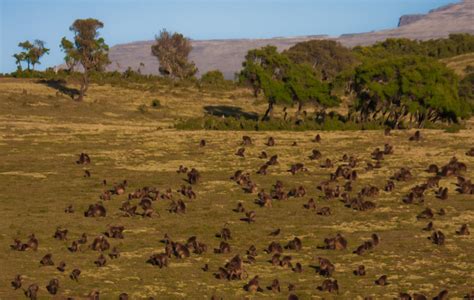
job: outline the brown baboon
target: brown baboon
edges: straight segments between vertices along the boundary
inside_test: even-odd
[[[83,177],[88,178],[92,177],[91,176],[91,174],[89,170],[84,170],[84,174]]]
[[[431,208],[427,208],[417,215],[417,219],[432,219],[434,216],[433,210]]]
[[[82,153],[79,156],[79,158],[76,162],[76,164],[90,164],[91,162],[91,160],[88,154],[86,153]]]
[[[29,239],[26,244],[27,248],[29,248],[35,251],[37,251],[39,245],[39,241],[38,240],[35,236],[35,234],[31,234],[29,237]]]
[[[263,159],[267,159],[268,156],[266,152],[264,151],[262,151],[258,157],[258,158]]]
[[[106,211],[105,207],[101,204],[100,203],[96,203],[96,204],[90,204],[88,210],[84,212],[84,216],[87,217],[105,217],[106,215]]]
[[[269,166],[273,165],[277,165],[278,163],[278,155],[273,155],[273,157],[272,155],[267,163]]]
[[[106,237],[101,235],[101,236],[96,237],[90,246],[91,249],[93,250],[102,252],[108,250],[110,247],[110,245]]]
[[[321,142],[321,138],[319,134],[317,134],[313,140],[313,142],[317,142],[317,143]]]
[[[399,295],[398,299],[401,300],[412,300],[412,298],[410,294],[402,292],[400,292]]]
[[[274,266],[279,266],[280,264],[280,259],[281,255],[279,253],[275,253],[272,257],[270,261],[270,263]]]
[[[343,250],[347,248],[347,241],[342,235],[338,233],[335,238],[328,238],[324,239],[324,243],[326,245],[322,247],[325,249],[334,250]]]
[[[309,170],[303,166],[305,165],[301,163],[297,163],[292,165],[288,171],[289,172],[293,175],[294,175],[298,172],[305,172]]]
[[[468,300],[474,300],[474,291],[471,291],[471,292],[465,295],[463,299]]]
[[[280,261],[280,266],[283,267],[287,267],[292,268],[292,262],[291,264],[292,257],[288,255],[287,256],[283,256],[283,257]]]
[[[422,229],[425,231],[430,231],[434,229],[434,226],[432,221],[430,221],[427,225],[427,226]]]
[[[366,275],[366,273],[365,266],[363,265],[359,265],[356,270],[353,271],[353,274],[357,276],[362,276]]]
[[[255,200],[255,203],[262,207],[272,207],[272,200],[271,196],[267,194],[262,191],[258,195],[258,199]]]
[[[214,249],[214,253],[219,254],[223,254],[231,252],[231,249],[230,244],[226,243],[228,242],[221,241],[219,248]]]
[[[259,276],[257,275],[252,279],[244,286],[244,290],[248,291],[249,292],[263,292],[263,290],[259,285]]]
[[[279,235],[281,231],[279,227],[278,229],[277,229],[273,231],[271,231],[269,235],[271,236],[275,236]]]
[[[252,145],[252,139],[248,136],[243,136],[242,139],[242,145],[247,146]]]
[[[254,223],[255,221],[256,213],[254,211],[250,211],[245,213],[246,217],[241,219],[241,220],[246,222],[250,224],[250,223]]]
[[[384,129],[384,135],[387,136],[391,136],[391,129],[387,127],[387,128]]]
[[[94,290],[90,292],[88,296],[89,300],[99,300],[100,292],[96,290]]]
[[[201,138],[199,145],[201,147],[207,146],[206,145],[206,140],[202,139]]]
[[[124,238],[123,234],[124,228],[125,230],[124,226],[110,226],[107,232],[104,233],[104,235],[110,238],[122,239]]]
[[[386,185],[385,185],[384,189],[386,192],[390,192],[394,190],[395,186],[394,182],[392,180],[388,180]]]
[[[66,263],[63,261],[61,261],[58,266],[57,269],[58,271],[63,272],[65,271]]]
[[[445,188],[440,187],[438,191],[436,193],[436,197],[441,200],[447,200],[448,198],[448,189],[447,187]]]
[[[43,266],[53,266],[54,264],[53,260],[52,259],[52,254],[49,253],[47,254],[41,259],[40,264]]]
[[[169,263],[168,255],[165,254],[167,253],[162,253],[158,254],[153,254],[147,261],[147,263],[150,263],[151,265],[158,266],[160,269],[164,267],[168,267]]]
[[[77,241],[73,241],[70,247],[68,247],[68,249],[70,252],[74,252],[73,253],[78,251],[78,245]]]
[[[289,292],[296,290],[296,286],[294,284],[290,283],[288,285],[288,291],[291,291]]]
[[[331,211],[330,207],[322,207],[318,209],[316,209],[316,212],[318,215],[327,216],[331,215]]]
[[[271,285],[267,287],[267,289],[272,291],[273,292],[279,292],[277,293],[281,292],[280,284],[278,279],[275,279],[273,280]]]
[[[331,168],[333,167],[333,163],[332,162],[328,157],[324,163],[319,166],[322,168]]]
[[[128,294],[126,293],[121,293],[119,296],[119,300],[128,300],[129,298]]]
[[[331,277],[334,271],[335,271],[335,267],[328,259],[319,257],[318,259],[319,261],[319,266],[317,269],[320,275],[327,277]]]
[[[445,177],[451,176],[453,175],[458,176],[463,172],[467,170],[467,166],[463,163],[458,161],[456,157],[452,157],[447,165],[443,166],[438,174],[439,175]]]
[[[37,295],[39,288],[40,287],[36,284],[31,284],[24,292],[25,296],[31,300],[35,300],[37,299]]]
[[[183,200],[177,200],[179,201],[172,200],[172,201],[168,209],[169,212],[172,213],[181,214],[185,214],[186,212],[186,205]]]
[[[74,211],[73,205],[69,205],[65,208],[64,212],[67,213],[74,213],[75,209]]]
[[[315,210],[316,208],[316,204],[313,198],[310,198],[307,203],[302,206],[307,209],[311,209]]]
[[[470,232],[467,224],[463,224],[460,228],[460,229],[456,231],[456,234],[461,235],[470,235]]]
[[[375,282],[376,285],[379,285],[384,286],[389,284],[387,280],[387,275],[383,275],[379,277]]]
[[[46,288],[51,295],[56,295],[58,291],[59,287],[59,280],[57,279],[51,279],[49,283],[46,287]]]
[[[282,247],[279,243],[275,242],[271,242],[265,251],[266,253],[270,254],[277,253],[281,253],[283,252],[283,248]]]
[[[232,239],[231,234],[230,228],[224,227],[220,232],[215,235],[216,237],[224,239],[226,242],[228,239]]]
[[[445,236],[442,232],[438,230],[439,231],[434,231],[432,235],[427,239],[430,239],[434,244],[439,245],[444,245],[445,241]]]
[[[108,254],[111,259],[115,259],[119,257],[120,256],[120,252],[118,251],[117,247],[113,247],[113,248],[109,254]]]
[[[447,300],[448,298],[448,291],[446,290],[442,290],[444,291],[441,291],[438,295],[433,298],[433,300]]]
[[[412,178],[412,176],[411,172],[407,169],[402,167],[402,168],[391,177],[391,179],[393,179],[397,181],[407,181]]]
[[[81,236],[81,238],[77,240],[77,243],[80,244],[86,244],[87,242],[87,237],[86,233],[83,233]]]
[[[322,157],[322,156],[321,152],[316,149],[314,149],[313,148],[312,153],[309,157],[310,160],[316,160]]]
[[[184,245],[180,243],[176,242],[172,242],[173,252],[173,253],[177,258],[181,259],[190,257],[190,252],[188,248]]]
[[[78,281],[79,275],[80,277],[81,271],[78,269],[74,269],[71,273],[69,277],[73,280]]]
[[[210,265],[206,264],[201,268],[204,272],[207,272],[209,270],[209,266]]]
[[[192,168],[187,174],[188,178],[188,182],[191,184],[195,184],[199,181],[201,176],[199,172],[194,168]]]
[[[440,208],[438,212],[438,215],[442,216],[446,215],[446,210],[444,208]]]
[[[287,300],[299,300],[298,296],[297,296],[294,294],[289,294]]]
[[[254,257],[258,255],[257,254],[256,247],[253,245],[252,244],[246,252],[247,255],[254,256]]]
[[[394,153],[393,148],[393,146],[389,144],[385,144],[384,147],[383,153],[386,155],[390,155]]]
[[[238,206],[232,211],[240,213],[245,212],[245,209],[242,202],[240,202],[236,205]]]
[[[241,147],[243,148],[239,148],[236,152],[235,154],[236,156],[245,157],[244,152],[245,154],[245,148]]]
[[[427,170],[426,171],[426,172],[430,173],[434,173],[437,174],[439,171],[439,169],[437,165],[435,164],[430,164]]]
[[[303,269],[301,263],[299,263],[299,262],[294,265],[296,266],[292,268],[292,271],[296,273],[302,273],[303,271]]]
[[[295,239],[289,241],[288,244],[283,248],[297,251],[300,251],[302,248],[302,244],[301,240],[297,237],[293,238]]]
[[[182,165],[180,165],[177,171],[178,174],[185,173],[189,172],[188,171],[188,168]]]
[[[268,146],[273,146],[275,145],[275,141],[273,137],[269,137],[266,144]]]
[[[420,141],[421,139],[421,134],[419,130],[417,130],[414,134],[413,136],[409,137],[409,141]]]
[[[16,275],[12,281],[11,280],[11,285],[14,290],[21,288],[23,279],[23,276],[21,275]]]
[[[97,267],[102,267],[106,265],[106,259],[104,255],[102,254],[100,254],[98,258],[94,263]]]
[[[57,239],[58,240],[67,240],[67,236],[68,230],[66,229],[61,230],[59,227],[56,230],[54,236],[53,234],[53,238]]]
[[[318,287],[318,290],[322,291],[333,292],[339,293],[339,288],[337,280],[333,280],[327,279],[323,281],[322,285]]]
[[[14,244],[10,245],[10,248],[13,250],[20,251],[24,251],[28,248],[27,244],[23,244],[20,239],[14,239]]]

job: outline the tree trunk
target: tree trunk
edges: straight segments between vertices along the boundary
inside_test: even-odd
[[[88,89],[89,83],[88,79],[88,75],[86,71],[84,71],[80,89],[80,93],[78,98],[76,100],[80,102],[81,101],[82,101]]]
[[[267,120],[269,116],[272,112],[273,110],[274,102],[272,101],[270,101],[267,109],[263,117],[262,116],[262,121],[263,121]]]

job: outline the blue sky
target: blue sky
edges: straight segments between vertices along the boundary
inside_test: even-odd
[[[0,0],[0,72],[9,72],[15,70],[13,54],[19,51],[17,44],[22,41],[38,39],[45,40],[47,48],[51,48],[50,55],[44,57],[39,69],[61,63],[63,55],[58,45],[63,36],[71,37],[69,27],[75,19],[92,17],[103,21],[105,25],[101,32],[107,43],[111,46],[116,44],[142,40],[151,40],[162,28],[180,32],[193,39],[250,38],[324,34],[333,35],[361,32],[391,28],[396,26],[400,15],[412,13],[425,13],[432,9],[458,0],[452,0],[173,0],[4,0]]]

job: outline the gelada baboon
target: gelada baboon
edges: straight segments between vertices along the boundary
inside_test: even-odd
[[[38,289],[39,291],[39,286],[36,284],[31,284],[24,292],[25,296],[31,300],[35,300],[37,299]]]
[[[257,275],[249,281],[245,286],[244,284],[244,290],[248,291],[249,292],[263,292],[263,289],[260,287],[259,282],[259,276]]]
[[[11,285],[14,290],[21,288],[23,279],[23,276],[21,275],[16,275],[12,281],[11,280]]]
[[[46,287],[46,288],[51,295],[56,295],[59,289],[59,280],[57,279],[51,279],[49,283]]]
[[[78,281],[79,277],[81,273],[81,270],[76,268],[77,269],[73,269],[69,276],[72,280],[77,281]]]
[[[379,277],[375,282],[376,285],[379,285],[384,286],[389,284],[387,280],[387,275],[383,275]]]
[[[54,264],[53,260],[52,259],[52,254],[49,253],[47,254],[41,259],[40,264],[43,266],[53,266]]]
[[[58,266],[57,269],[58,271],[63,272],[65,271],[66,263],[63,261],[61,261]]]
[[[318,287],[318,290],[322,291],[333,292],[339,293],[339,288],[337,280],[335,280],[327,279],[323,281],[322,285]]]
[[[273,292],[281,292],[280,284],[278,279],[275,279],[273,280],[271,285],[267,287],[267,289],[272,291]]]

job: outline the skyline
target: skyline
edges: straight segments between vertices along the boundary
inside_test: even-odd
[[[347,33],[356,33],[387,29],[396,27],[400,16],[405,14],[424,13],[440,6],[459,1],[441,0],[363,0],[359,1],[343,0],[328,1],[290,0],[220,0],[197,0],[159,1],[141,0],[137,1],[123,0],[71,0],[67,1],[51,0],[0,0],[0,73],[14,71],[16,67],[12,55],[20,51],[17,46],[20,41],[39,39],[44,40],[47,47],[51,49],[50,54],[42,58],[42,64],[37,67],[41,70],[61,63],[64,55],[60,50],[59,44],[62,37],[73,38],[69,28],[75,19],[92,17],[101,20],[105,26],[100,32],[109,46],[137,41],[151,40],[164,28],[182,33],[193,40],[209,39],[268,38],[286,36],[324,35],[335,36]]]

